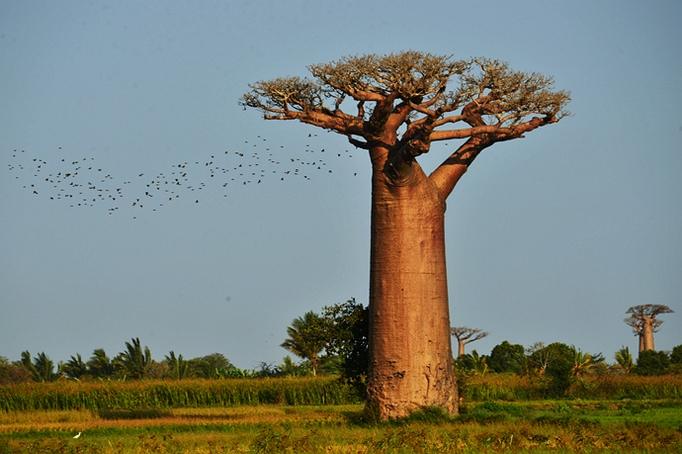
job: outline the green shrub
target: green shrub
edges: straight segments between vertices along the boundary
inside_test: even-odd
[[[465,421],[475,421],[480,423],[504,421],[510,419],[523,417],[527,412],[525,408],[519,405],[507,403],[493,402],[483,402],[485,403],[479,404],[463,413],[461,419]]]
[[[524,347],[519,344],[511,344],[506,340],[494,347],[489,358],[488,357],[487,363],[491,370],[498,373],[509,372],[520,374],[526,369],[526,357]]]
[[[632,369],[634,374],[647,376],[665,374],[671,363],[667,353],[663,351],[645,350],[639,353],[639,355],[636,366]]]

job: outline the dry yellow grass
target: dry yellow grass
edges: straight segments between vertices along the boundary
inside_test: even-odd
[[[172,409],[166,410],[151,418],[120,419],[103,417],[96,412],[88,410],[12,412],[0,412],[0,433],[9,433],[21,431],[71,431],[75,433],[98,429],[116,428],[123,429],[155,427],[168,427],[192,425],[209,426],[243,425],[298,424],[313,421],[325,424],[343,421],[342,411],[360,411],[362,405],[347,405],[331,407],[296,407],[269,405],[264,406]],[[325,411],[315,411],[319,408]]]
[[[273,405],[174,409],[158,411],[126,411],[102,414],[85,410],[57,411],[0,412],[0,452],[43,453],[77,452],[100,453],[186,453],[265,452],[327,453],[448,452],[474,453],[489,452],[662,452],[682,452],[682,436],[676,425],[662,424],[660,418],[666,415],[678,418],[681,411],[678,402],[669,402],[664,406],[631,405],[630,409],[620,405],[596,402],[577,405],[554,402],[471,404],[466,415],[457,420],[420,418],[400,423],[378,424],[355,424],[362,410],[362,405],[320,406],[293,406]],[[591,415],[601,417],[604,422],[582,422]],[[639,423],[633,420],[649,413],[653,417]],[[80,439],[72,439],[77,432],[82,432]],[[138,419],[111,419],[125,417]]]

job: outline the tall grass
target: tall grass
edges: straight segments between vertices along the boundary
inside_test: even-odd
[[[641,376],[629,375],[594,377],[586,379],[577,379],[567,392],[570,397],[595,399],[666,399],[670,398],[675,399],[682,398],[682,375]]]
[[[629,375],[607,375],[605,376],[594,376],[575,379],[565,395],[569,398],[598,399],[673,399],[682,398],[682,375],[643,376]],[[512,374],[488,374],[467,377],[461,385],[462,394],[465,400],[476,401],[507,400],[505,401],[536,400],[547,398],[547,388],[549,381],[548,377],[540,376],[531,377]]]
[[[0,411],[53,410],[87,409],[92,410],[110,409],[203,407],[269,404],[304,405],[331,405],[357,402],[352,389],[331,378],[286,378],[282,379],[250,379],[159,381],[119,382],[72,382],[36,383],[0,386]]]
[[[507,400],[505,401],[528,400],[535,400],[544,398],[547,380],[543,377],[534,377],[522,376],[515,374],[487,374],[467,377],[460,386],[462,396],[465,400],[474,401]]]
[[[0,411],[61,410],[81,409],[88,410],[157,409],[275,404],[296,405],[333,405],[355,403],[359,401],[353,389],[333,378],[294,377],[273,379],[237,379],[215,380],[80,382],[70,381],[8,385],[0,386]],[[682,375],[652,376],[646,377],[640,376],[623,375],[580,378],[568,390],[566,397],[589,399],[682,399]],[[465,401],[512,401],[539,400],[545,398],[547,380],[543,377],[530,377],[511,374],[490,374],[468,377],[461,387],[462,395]]]

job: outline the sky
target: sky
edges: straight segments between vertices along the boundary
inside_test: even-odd
[[[682,3],[624,1],[426,1],[420,2],[336,1],[186,2],[146,1],[20,2],[0,0],[0,355],[17,361],[23,351],[44,352],[57,363],[80,353],[86,361],[100,347],[112,358],[136,337],[161,361],[171,350],[187,359],[221,352],[235,365],[246,370],[283,361],[286,329],[296,317],[352,298],[367,305],[369,273],[370,162],[365,151],[353,148],[344,137],[292,122],[264,121],[260,114],[237,104],[250,83],[282,76],[307,76],[306,65],[333,61],[348,55],[416,50],[463,59],[480,56],[508,61],[513,69],[554,76],[556,89],[572,91],[571,117],[483,151],[447,201],[446,228],[451,325],[483,329],[489,336],[466,347],[485,355],[504,340],[517,344],[562,342],[590,353],[603,353],[608,362],[622,345],[637,351],[637,338],[623,321],[630,306],[652,303],[671,307],[655,340],[660,351],[682,344],[682,155]],[[437,145],[419,161],[429,171],[454,149]]]

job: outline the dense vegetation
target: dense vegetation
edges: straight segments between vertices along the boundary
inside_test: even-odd
[[[333,377],[292,377],[277,379],[174,380],[112,381],[98,381],[84,382],[64,380],[52,383],[26,383],[0,386],[0,411],[69,410],[114,410],[118,411],[163,410],[173,408],[197,408],[202,407],[276,404],[281,405],[329,405],[352,404],[362,402],[352,387]],[[567,399],[616,400],[630,399],[637,400],[682,399],[682,375],[646,376],[623,375],[585,377],[575,381],[564,394]],[[460,385],[464,401],[524,401],[543,400],[549,398],[548,378],[503,374],[467,376]]]
[[[332,378],[314,378],[199,380],[165,381],[104,381],[92,382],[62,381],[51,383],[28,383],[0,386],[0,411],[63,410],[93,410],[122,411],[157,410],[175,408],[276,404],[291,405],[330,405],[356,403],[360,401],[349,387]]]
[[[2,387],[1,409],[45,408],[50,409],[124,407],[133,402],[137,406],[165,407],[258,404],[267,403],[311,404],[348,403],[363,398],[367,364],[367,310],[353,299],[325,308],[320,315],[310,312],[294,320],[281,346],[303,359],[297,364],[287,355],[279,365],[263,363],[255,370],[238,369],[220,352],[187,360],[171,351],[161,362],[154,360],[148,347],[143,347],[138,337],[125,344],[126,349],[111,359],[102,349],[96,349],[86,362],[79,353],[58,366],[43,352],[34,357],[27,351],[23,352],[20,361],[11,362],[0,355],[0,385],[26,384],[15,388]],[[527,348],[505,341],[493,348],[489,355],[481,355],[475,350],[457,358],[458,383],[463,395],[474,400],[504,399],[513,400],[573,397],[588,398],[680,398],[679,383],[682,374],[682,344],[669,352],[649,350],[641,351],[636,362],[626,346],[613,355],[616,363],[608,363],[601,353],[591,354],[561,343],[537,343]],[[304,386],[305,381],[269,382],[264,378],[311,377],[318,375],[325,379]],[[34,386],[30,383],[68,382],[61,387]],[[144,383],[127,388],[120,382],[132,381]],[[216,381],[220,383],[201,383],[199,379]],[[245,378],[262,380],[238,381]],[[49,403],[34,403],[41,399]],[[337,382],[329,377],[340,377]],[[92,386],[80,385],[92,382]]]

